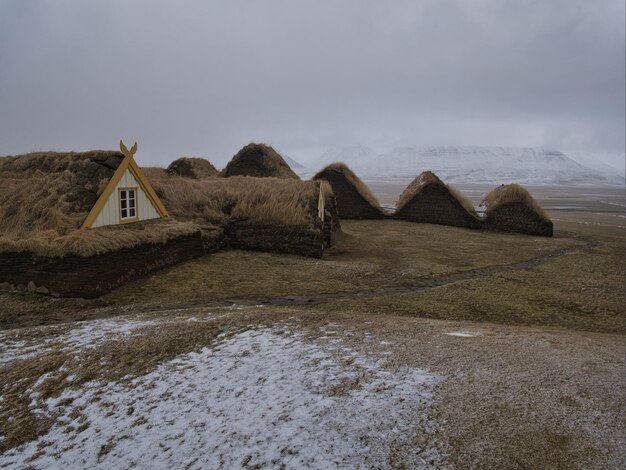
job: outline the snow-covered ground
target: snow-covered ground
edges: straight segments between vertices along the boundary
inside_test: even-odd
[[[0,467],[73,468],[325,468],[388,468],[402,464],[409,468],[432,468],[441,463],[434,436],[437,426],[428,413],[433,391],[439,379],[428,371],[411,368],[389,371],[382,367],[386,355],[362,356],[342,343],[340,334],[329,331],[313,342],[294,330],[261,328],[226,337],[215,347],[183,355],[163,364],[147,375],[115,383],[91,382],[80,388],[69,388],[58,397],[42,402],[35,398],[33,407],[58,419],[46,436],[0,455]],[[418,446],[414,438],[421,435]]]

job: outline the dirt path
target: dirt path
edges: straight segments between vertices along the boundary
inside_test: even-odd
[[[135,312],[149,311],[154,312],[192,308],[205,307],[248,306],[254,305],[275,306],[291,306],[316,305],[336,301],[368,298],[421,291],[443,286],[459,282],[486,278],[500,273],[531,268],[556,259],[568,254],[579,251],[592,249],[601,245],[600,241],[584,236],[571,236],[572,238],[586,243],[584,245],[563,248],[552,251],[544,255],[519,262],[472,269],[456,273],[446,275],[431,277],[409,285],[380,287],[381,288],[358,291],[325,293],[310,295],[300,295],[273,297],[233,298],[218,300],[196,300],[164,304],[156,308],[152,306],[133,308]]]

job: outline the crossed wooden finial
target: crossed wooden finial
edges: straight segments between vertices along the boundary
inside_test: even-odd
[[[120,149],[123,154],[127,157],[129,156],[131,157],[136,153],[137,149],[137,145],[136,141],[130,150],[127,149],[122,140],[120,140]]]

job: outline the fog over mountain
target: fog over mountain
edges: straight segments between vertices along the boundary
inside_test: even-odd
[[[314,169],[297,169],[301,175],[308,176],[318,169],[332,162],[339,161],[346,162],[362,179],[390,179],[409,180],[426,170],[432,170],[447,183],[484,183],[497,184],[514,182],[535,185],[559,184],[566,185],[624,185],[624,177],[620,171],[603,166],[592,168],[582,165],[560,151],[540,148],[465,146],[398,147],[382,152],[377,152],[364,145],[346,147],[332,148],[324,152],[314,164]]]

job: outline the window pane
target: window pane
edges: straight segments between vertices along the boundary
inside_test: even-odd
[[[124,209],[127,207],[127,201],[124,199],[122,199],[121,202],[121,208]]]
[[[128,190],[129,199],[130,198],[135,198],[135,190]]]
[[[136,209],[132,208],[130,209],[129,210],[129,217],[134,218],[135,216],[135,210]]]
[[[126,191],[124,190],[123,189],[120,193],[122,199],[125,199],[126,197]]]
[[[121,213],[121,217],[123,218],[127,218],[128,217],[127,210],[128,209],[122,209]]]
[[[129,199],[129,207],[132,208],[136,207],[135,200],[136,199]]]

